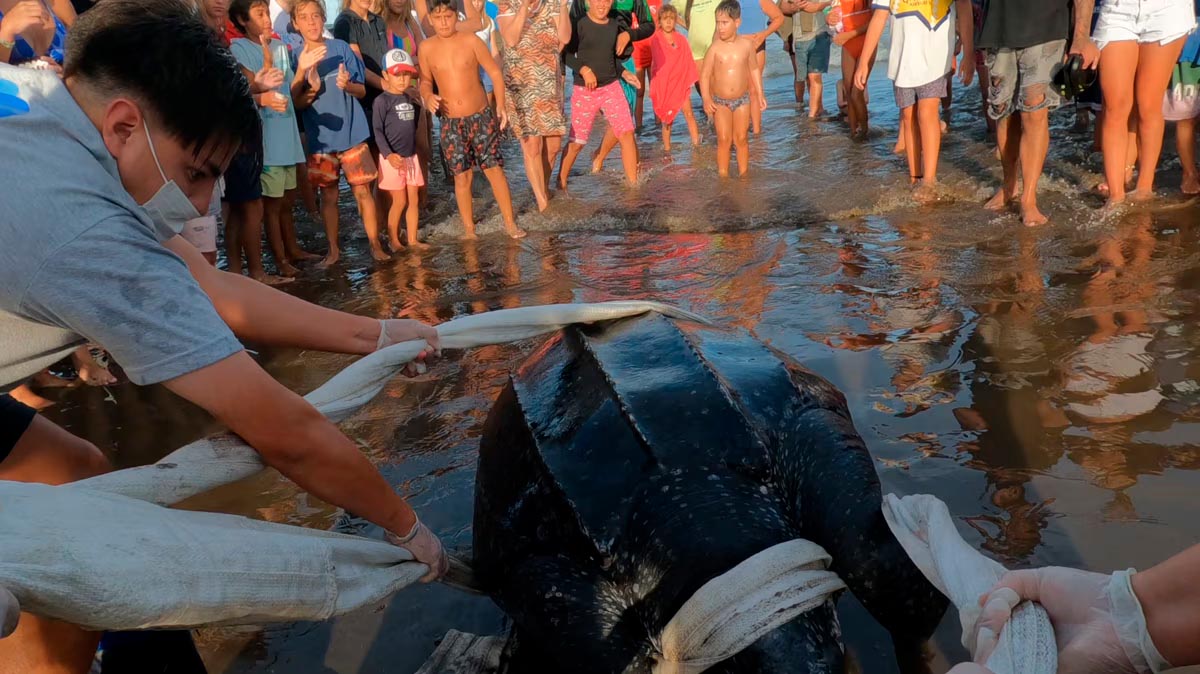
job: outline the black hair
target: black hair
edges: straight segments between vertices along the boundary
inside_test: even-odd
[[[228,12],[229,18],[238,30],[249,38],[256,40],[257,36],[252,37],[247,33],[246,26],[249,20],[250,12],[253,7],[257,5],[261,5],[269,8],[268,0],[232,0]]]
[[[435,11],[442,8],[449,8],[457,14],[458,8],[456,0],[431,0],[429,10],[431,14]]]
[[[731,19],[736,20],[741,18],[741,8],[738,0],[721,0],[715,11],[715,14],[724,14]]]
[[[252,148],[262,143],[261,121],[241,68],[214,30],[205,23],[195,5],[181,0],[105,0],[79,16],[68,35],[63,73],[68,82],[75,79],[100,95],[113,96],[124,95],[135,99],[162,129],[193,150],[196,155],[214,143],[233,143]]]

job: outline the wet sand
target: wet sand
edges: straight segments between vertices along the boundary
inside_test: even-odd
[[[957,104],[941,162],[948,201],[922,208],[909,201],[904,160],[891,154],[897,120],[882,62],[871,80],[875,133],[867,142],[852,143],[836,121],[810,122],[792,103],[790,67],[774,37],[770,40],[764,137],[752,141],[752,176],[718,183],[712,144],[693,150],[679,125],[673,161],[663,156],[653,122],[640,135],[647,173],[638,189],[623,189],[616,155],[600,176],[575,175],[570,196],[557,196],[547,216],[536,216],[515,146],[508,148],[509,176],[528,238],[517,243],[495,234],[469,245],[458,241],[451,191],[434,176],[429,253],[372,263],[348,194],[343,202],[344,261],[329,272],[307,271],[287,292],[346,311],[377,316],[403,315],[433,322],[490,309],[557,302],[644,298],[670,302],[755,334],[829,379],[843,391],[888,493],[934,493],[948,503],[968,541],[1012,567],[1063,563],[1098,570],[1147,566],[1200,540],[1200,370],[1198,209],[1180,195],[1172,142],[1168,136],[1158,202],[1119,218],[1098,220],[1099,197],[1087,191],[1100,177],[1088,136],[1071,133],[1073,111],[1056,112],[1042,206],[1052,223],[1027,230],[1015,214],[992,214],[978,207],[998,182],[999,166],[986,142],[975,87]],[[541,342],[535,341],[452,354],[419,379],[399,379],[344,428],[453,549],[470,546],[475,453],[482,422],[508,375]],[[498,634],[505,619],[490,601],[438,586],[406,589],[382,607],[323,623],[202,632],[200,638],[211,672],[363,673],[415,671],[447,629]],[[55,391],[49,417],[99,445],[122,467],[148,463],[215,428],[203,413],[156,387]],[[378,536],[375,528],[300,493],[272,472],[205,497],[193,505],[273,520]],[[285,386],[306,393],[353,359],[348,356],[266,349],[256,356]],[[863,672],[897,672],[887,636],[850,601],[843,601],[843,629]],[[933,673],[962,656],[951,613],[928,650]],[[484,179],[476,180],[482,234],[501,230]],[[300,224],[310,249],[322,249],[311,219]],[[826,107],[835,110],[832,73],[826,81]]]

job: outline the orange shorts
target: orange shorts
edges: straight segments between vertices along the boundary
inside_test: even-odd
[[[355,186],[369,184],[378,178],[378,172],[367,143],[362,143],[342,152],[313,154],[308,157],[307,164],[309,180],[314,187],[321,188],[338,185],[339,172],[345,175],[348,185]]]

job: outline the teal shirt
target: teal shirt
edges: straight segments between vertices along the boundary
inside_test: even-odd
[[[278,40],[272,40],[270,45],[274,66],[284,72],[284,83],[276,90],[288,99],[287,111],[281,113],[266,107],[259,107],[262,125],[264,148],[264,166],[290,166],[306,161],[298,130],[294,105],[291,98],[290,85],[294,75],[288,46]],[[259,43],[243,38],[232,40],[231,50],[238,62],[253,73],[263,68],[263,51]]]

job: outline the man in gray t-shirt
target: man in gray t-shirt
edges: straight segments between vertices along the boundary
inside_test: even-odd
[[[176,232],[209,203],[214,183],[243,143],[260,144],[259,118],[237,62],[188,6],[175,0],[106,0],[79,18],[69,38],[62,82],[53,73],[0,66],[0,392],[9,390],[88,339],[106,348],[137,385],[159,383],[201,407],[257,449],[267,463],[317,497],[380,525],[438,574],[445,568],[440,544],[351,441],[303,399],[274,381],[247,354],[235,334],[259,343],[363,354],[394,342],[423,338],[436,348],[436,330],[414,321],[382,321],[320,308],[243,277],[216,270]],[[107,469],[99,450],[4,396],[0,400],[0,480],[62,483]],[[22,663],[21,672],[85,668],[96,648],[96,636],[24,615],[15,636],[0,641],[0,663]],[[275,73],[263,71],[262,84],[269,87]]]
[[[832,39],[826,23],[825,14],[833,0],[777,0],[782,13],[793,20],[792,36],[793,44],[792,56],[795,74],[795,93],[797,103],[802,103],[806,87],[809,94],[809,118],[815,118],[825,115],[822,101],[823,85],[823,75],[829,68]]]

